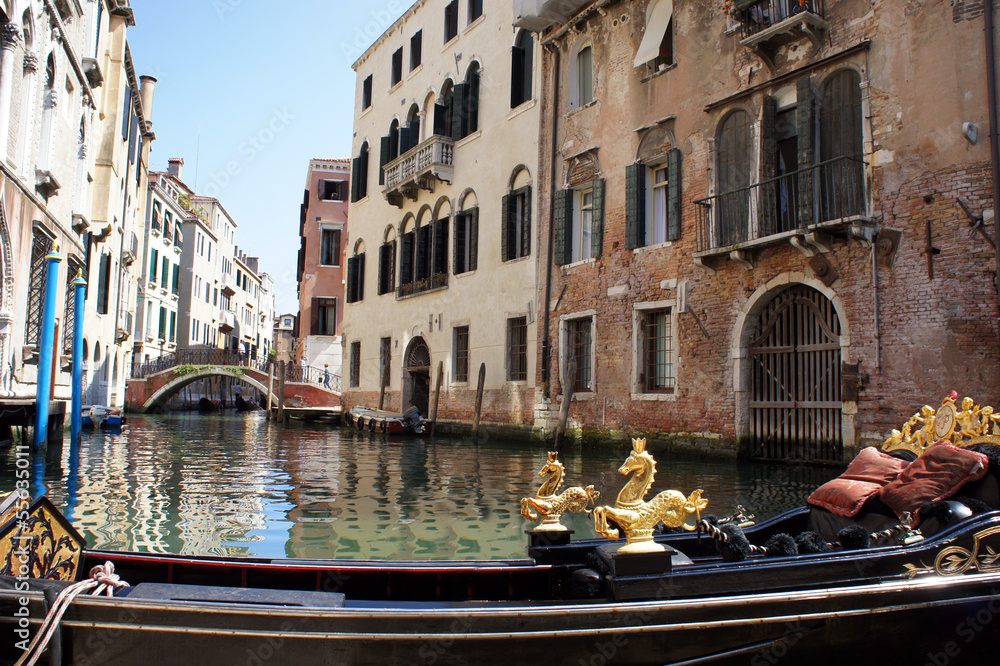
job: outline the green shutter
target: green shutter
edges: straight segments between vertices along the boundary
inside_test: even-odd
[[[677,240],[681,237],[682,207],[682,154],[680,149],[674,148],[668,152],[668,173],[667,196],[668,200],[667,239],[671,241]]]
[[[468,88],[467,84],[463,83],[454,86],[452,94],[452,108],[450,133],[453,140],[458,141],[466,136],[467,119],[468,113],[467,104]]]
[[[365,263],[365,253],[357,254],[356,273],[356,300],[362,301],[364,297],[364,285]]]
[[[509,214],[510,198],[509,194],[502,197],[501,210],[501,260],[505,262],[510,258],[509,245],[509,226],[510,216]]]
[[[572,213],[572,202],[573,190],[565,189],[557,192],[555,198],[555,204],[553,216],[554,232],[554,260],[557,266],[569,263],[571,259],[572,245],[571,237],[572,231],[570,220]]]
[[[352,158],[351,190],[350,195],[351,203],[356,202],[361,198],[359,195],[359,181],[361,169],[360,166],[360,157]]]
[[[626,248],[634,249],[645,245],[645,191],[646,167],[642,164],[633,164],[626,167]]]
[[[602,253],[603,240],[605,197],[605,183],[604,179],[595,179],[593,182],[593,204],[592,225],[590,257],[595,258],[600,257]]]
[[[809,76],[803,76],[796,81],[797,92],[796,127],[798,154],[797,167],[801,171],[798,176],[798,222],[800,227],[805,227],[813,223],[813,172],[806,168],[814,164],[814,149],[812,140],[813,118],[812,90]]]
[[[385,165],[391,161],[390,152],[390,136],[385,136],[381,138],[380,147],[380,159],[379,182],[380,186],[385,184]]]

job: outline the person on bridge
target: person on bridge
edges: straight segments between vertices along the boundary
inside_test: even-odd
[[[324,364],[323,383],[325,389],[331,389],[330,383],[330,379],[329,364]]]

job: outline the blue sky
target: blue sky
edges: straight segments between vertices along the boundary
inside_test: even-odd
[[[238,223],[237,242],[243,252],[261,258],[261,269],[274,278],[278,313],[298,311],[295,279],[299,215],[309,159],[350,157],[356,81],[351,64],[412,4],[411,0],[380,0],[348,3],[343,0],[294,0],[285,4],[252,0],[131,0],[137,25],[128,29],[128,39],[137,74],[157,77],[152,117],[156,137],[150,158],[152,170],[166,170],[169,157],[181,157],[185,160],[183,180],[200,194],[217,197]]]

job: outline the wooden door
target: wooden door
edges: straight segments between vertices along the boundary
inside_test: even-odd
[[[763,460],[830,462],[840,461],[842,448],[842,420],[840,323],[832,303],[819,292],[807,286],[799,285],[780,293],[765,307],[758,322],[749,348],[752,371],[750,405],[752,457]]]

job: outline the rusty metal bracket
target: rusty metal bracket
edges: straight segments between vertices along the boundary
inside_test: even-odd
[[[694,319],[701,329],[707,339],[711,337],[707,329],[704,325],[701,320],[693,309],[689,308],[688,307],[687,311]]]
[[[989,236],[984,227],[984,217],[982,213],[974,214],[965,202],[960,198],[956,198],[956,201],[963,210],[972,223],[973,230],[978,231],[995,252],[997,248],[995,240]]]

